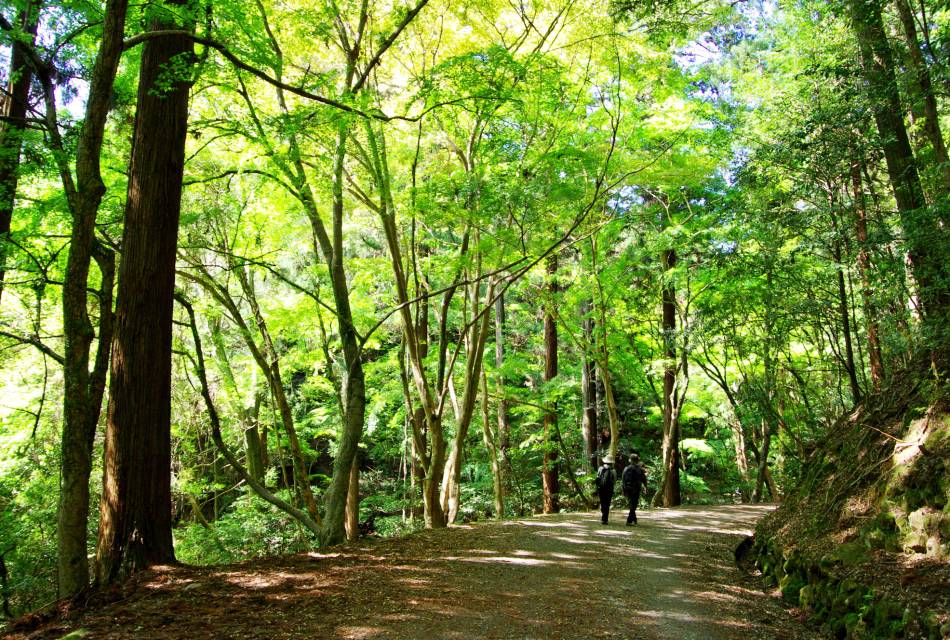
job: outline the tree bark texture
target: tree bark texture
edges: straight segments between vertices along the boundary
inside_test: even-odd
[[[679,426],[678,413],[675,409],[676,397],[676,354],[674,345],[676,326],[676,308],[675,289],[671,280],[664,283],[662,294],[662,329],[665,348],[665,360],[663,392],[663,438],[662,449],[664,466],[663,497],[663,506],[668,507],[681,505],[680,477]],[[670,277],[669,271],[675,267],[677,259],[675,250],[669,249],[663,252],[662,259],[664,270],[664,278]]]
[[[876,306],[873,297],[870,272],[871,268],[868,238],[866,201],[864,196],[861,167],[860,163],[853,161],[850,170],[853,195],[855,233],[858,245],[857,263],[861,284],[861,292],[867,335],[869,361],[873,390],[879,390],[884,374]]]
[[[853,401],[856,405],[862,397],[861,387],[858,380],[853,347],[851,323],[844,271],[841,265],[843,259],[840,241],[836,240],[834,248],[834,257],[838,265],[836,273],[838,292],[838,309],[841,322],[845,349],[845,368],[848,376]]]
[[[8,254],[7,241],[11,228],[12,218],[18,183],[18,173],[23,135],[26,125],[25,118],[28,110],[29,94],[33,73],[25,48],[33,45],[36,34],[40,7],[38,1],[27,1],[16,15],[16,25],[28,39],[27,43],[15,42],[11,49],[8,75],[9,85],[4,96],[0,97],[0,114],[3,118],[0,122],[0,295],[2,295]]]
[[[943,207],[927,208],[916,164],[902,116],[903,111],[898,90],[892,53],[885,34],[879,0],[849,0],[850,15],[861,53],[863,71],[887,167],[888,174],[899,212],[912,272],[920,290],[920,297],[925,325],[935,334],[944,330],[944,318],[950,305],[950,278],[947,245],[947,227],[950,217]]]
[[[359,536],[359,463],[357,455],[351,465],[345,512],[345,525],[346,537],[348,541],[355,541]]]
[[[499,458],[497,440],[492,432],[489,405],[487,374],[483,368],[481,378],[481,399],[483,439],[490,462],[493,482],[493,492],[495,512],[495,518],[504,518],[505,512],[504,491],[502,469]]]
[[[588,472],[595,473],[598,467],[597,454],[599,446],[598,438],[597,403],[596,361],[585,355],[582,365],[581,387],[583,408],[582,425],[582,434],[585,445],[585,456]],[[585,344],[594,345],[594,322],[591,316],[593,304],[586,299],[581,305],[582,326]]]
[[[932,149],[934,163],[939,165],[939,176],[940,184],[938,198],[950,194],[950,162],[939,122],[940,116],[929,69],[918,40],[915,15],[908,0],[895,0],[909,56],[912,74],[916,91],[915,100],[923,104],[924,128]]]
[[[100,509],[100,526],[97,559],[97,580],[100,585],[110,584],[151,565],[175,562],[171,531],[170,452],[171,356],[175,266],[187,127],[190,78],[169,77],[170,65],[189,64],[194,46],[188,37],[177,36],[149,40],[145,45],[141,64],[119,276],[104,461],[103,493]],[[169,16],[158,16],[150,26],[155,30],[178,28]]]
[[[62,291],[64,343],[64,416],[61,443],[61,485],[57,511],[58,591],[61,597],[72,596],[87,588],[89,580],[88,549],[89,480],[92,466],[92,446],[100,413],[112,339],[112,299],[113,255],[95,241],[96,217],[105,189],[101,176],[100,159],[104,127],[112,99],[112,89],[121,53],[128,0],[108,0],[105,7],[101,41],[90,81],[85,117],[76,152],[75,181],[67,165],[58,167],[72,218],[69,249]],[[89,360],[91,345],[96,336],[89,317],[87,292],[90,264],[95,259],[102,273],[99,301],[100,315],[99,340],[92,372]],[[48,73],[42,80],[51,139],[58,139],[58,125],[55,118],[55,88]]]
[[[495,302],[495,352],[496,386],[499,397],[497,407],[497,444],[498,452],[503,460],[507,460],[510,443],[510,420],[508,412],[508,404],[505,398],[505,379],[503,371],[505,360],[505,327],[506,317],[504,293],[502,292],[497,295]],[[500,471],[502,484],[504,488],[504,468]]]
[[[555,513],[559,511],[558,443],[557,438],[557,405],[549,407],[543,418],[544,437],[543,442],[544,449],[542,465],[543,513]],[[558,290],[556,277],[558,266],[557,254],[553,253],[547,260],[546,272],[549,280],[548,289],[550,299],[544,315],[544,382],[551,382],[558,374],[558,343],[557,326],[553,308]]]
[[[332,241],[325,238],[322,242],[327,259],[344,359],[344,375],[341,384],[341,397],[343,404],[343,426],[326,501],[323,529],[319,542],[324,546],[345,542],[345,509],[350,481],[350,472],[364,428],[366,399],[365,380],[359,336],[356,330],[349,298],[349,291],[344,266],[343,241],[343,220],[344,206],[343,199],[344,161],[346,153],[347,127],[341,126],[338,136],[335,155],[333,190]]]

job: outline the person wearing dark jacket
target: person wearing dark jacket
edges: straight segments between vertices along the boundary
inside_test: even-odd
[[[602,524],[607,524],[610,507],[614,492],[616,476],[613,466],[614,462],[614,456],[608,455],[603,458],[603,464],[600,468],[596,479],[597,493],[599,498],[602,517]]]
[[[647,479],[645,471],[640,461],[639,455],[635,453],[630,455],[629,460],[630,464],[624,469],[622,477],[622,486],[623,494],[629,499],[630,510],[626,522],[627,526],[636,525],[637,521],[636,509],[638,505],[642,489],[646,486]]]

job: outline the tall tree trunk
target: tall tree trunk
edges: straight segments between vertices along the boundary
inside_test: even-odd
[[[97,582],[104,586],[151,565],[175,562],[171,528],[170,450],[171,362],[174,280],[188,116],[189,78],[177,78],[166,91],[168,65],[191,60],[193,44],[187,36],[172,36],[147,41],[142,56],[119,276],[106,436],[97,564]],[[149,28],[157,31],[180,28],[170,14],[155,17]]]
[[[493,482],[493,492],[495,512],[495,518],[504,518],[505,510],[503,479],[502,472],[496,440],[492,432],[490,416],[487,375],[483,368],[481,379],[481,392],[483,439],[490,462]]]
[[[454,522],[458,513],[462,460],[466,439],[474,414],[478,391],[482,376],[482,363],[491,314],[489,312],[494,290],[494,281],[490,281],[486,293],[485,307],[480,320],[476,320],[479,312],[478,297],[478,284],[473,285],[471,295],[471,305],[473,313],[472,326],[466,339],[469,351],[466,364],[463,395],[456,433],[443,477],[442,496],[442,504],[446,517],[446,522],[450,524]]]
[[[332,246],[324,231],[321,243],[324,247],[324,254],[329,256],[329,270],[344,358],[344,378],[342,382],[341,398],[343,403],[343,428],[340,438],[337,456],[334,460],[333,473],[327,495],[323,531],[320,542],[324,546],[345,542],[345,508],[350,478],[350,471],[364,427],[366,398],[365,379],[361,357],[361,347],[350,304],[348,285],[344,268],[343,239],[343,199],[344,163],[348,132],[345,125],[340,125],[335,155],[333,190],[333,231]]]
[[[861,282],[861,291],[865,321],[867,329],[868,352],[873,390],[879,390],[884,375],[876,307],[873,300],[870,273],[870,253],[868,244],[867,211],[862,182],[861,166],[857,160],[853,160],[850,168],[854,208],[854,217],[855,233],[858,245],[857,265]]]
[[[25,48],[32,47],[36,37],[40,6],[39,0],[28,0],[17,13],[15,26],[30,38],[26,44],[15,39],[10,56],[10,62],[8,75],[9,85],[1,103],[5,107],[0,114],[0,205],[0,295],[2,295],[6,267],[7,249],[7,239],[11,229],[12,217],[18,183],[18,172],[23,135],[26,125],[25,118],[28,110],[29,94],[33,73]]]
[[[662,328],[665,353],[663,396],[663,437],[662,448],[664,468],[663,495],[663,506],[668,507],[681,505],[680,478],[679,425],[678,414],[676,410],[676,354],[675,350],[676,312],[675,290],[670,272],[675,267],[677,258],[675,250],[667,248],[661,256],[664,269],[664,283],[662,293]]]
[[[557,410],[556,405],[549,407],[543,418],[544,432],[543,445],[544,449],[542,467],[543,513],[555,513],[559,511],[558,447],[557,434]],[[543,378],[546,383],[551,381],[558,375],[558,343],[557,328],[554,310],[558,288],[556,277],[558,265],[557,254],[553,252],[547,261],[548,290],[550,298],[544,317],[544,359],[545,365]]]
[[[834,258],[837,264],[838,306],[839,315],[842,326],[842,330],[845,346],[845,368],[848,375],[853,402],[857,404],[863,395],[857,376],[852,339],[851,324],[845,280],[842,264],[843,259],[840,240],[836,239],[834,245]]]
[[[939,174],[941,182],[940,195],[950,194],[950,163],[939,121],[940,116],[928,66],[924,58],[917,35],[915,16],[908,0],[895,0],[902,26],[916,89],[914,98],[922,103],[924,118],[924,128],[933,151],[933,159],[935,164],[939,165]]]
[[[61,445],[61,486],[57,511],[58,589],[61,597],[74,595],[87,588],[89,580],[87,538],[89,503],[89,481],[92,465],[92,449],[107,374],[112,336],[112,255],[95,242],[96,217],[105,189],[101,176],[100,159],[104,127],[112,99],[112,89],[121,53],[128,0],[107,0],[104,14],[101,40],[90,82],[85,116],[76,151],[75,182],[68,166],[57,123],[55,88],[50,72],[42,74],[48,133],[59,156],[59,171],[72,217],[69,249],[63,285],[64,377],[64,415]],[[95,336],[87,308],[87,292],[90,264],[95,258],[102,272],[102,285],[99,298],[100,310],[99,341],[92,373],[89,369],[90,347]]]
[[[585,353],[582,364],[581,390],[583,408],[582,425],[582,434],[585,445],[585,457],[589,472],[594,473],[598,467],[597,458],[598,445],[597,401],[596,362]],[[584,335],[584,343],[588,345],[594,345],[594,322],[591,316],[593,304],[588,300],[584,300],[581,305],[580,310]]]
[[[761,502],[764,494],[763,492],[766,487],[772,490],[772,485],[769,481],[770,476],[768,466],[768,461],[771,439],[771,430],[769,420],[764,417],[761,420],[761,429],[757,477],[752,497],[752,501],[756,503]],[[773,493],[773,499],[778,498]]]
[[[345,513],[345,525],[346,537],[348,541],[355,541],[359,536],[359,461],[358,453],[351,466]]]
[[[927,208],[916,164],[902,117],[903,111],[897,86],[892,53],[884,31],[879,0],[848,0],[852,23],[860,48],[864,74],[887,166],[889,178],[901,218],[901,223],[906,240],[911,269],[919,287],[925,325],[936,335],[943,330],[944,318],[950,305],[950,280],[946,229],[950,216],[944,207]]]
[[[738,471],[742,480],[747,481],[749,473],[744,429],[740,420],[737,415],[731,423],[733,433],[735,453]]]
[[[609,425],[608,455],[616,459],[619,445],[619,415],[613,391],[612,380],[610,373],[606,299],[600,277],[600,273],[597,262],[598,257],[597,236],[593,234],[591,241],[592,270],[598,298],[597,311],[600,332],[599,338],[597,367],[594,371],[599,371],[599,380],[596,375],[592,375],[595,386],[598,382],[603,386],[603,397]],[[596,387],[593,396],[595,400],[595,409],[594,414],[596,420],[596,402],[597,392]],[[605,438],[600,436],[598,444],[603,447]],[[593,464],[598,465],[596,459]]]
[[[496,387],[499,398],[497,406],[497,429],[498,452],[503,460],[508,460],[508,449],[510,445],[510,420],[508,412],[508,404],[505,398],[505,379],[503,371],[505,356],[505,339],[504,335],[506,316],[504,297],[504,291],[497,295],[495,302],[495,351]],[[505,487],[504,468],[500,470],[502,487]]]

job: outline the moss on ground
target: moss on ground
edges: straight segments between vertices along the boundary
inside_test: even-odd
[[[800,484],[787,496],[782,506],[760,522],[752,552],[767,586],[778,588],[787,601],[802,608],[832,638],[950,638],[950,443],[950,406],[947,382],[932,375],[932,369],[921,366],[911,375],[895,376],[896,384],[870,397],[835,425],[827,441],[813,451]]]

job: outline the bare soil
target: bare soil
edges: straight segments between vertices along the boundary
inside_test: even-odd
[[[244,640],[289,638],[402,639],[433,638],[578,639],[582,638],[711,640],[798,639],[819,637],[781,606],[779,599],[762,592],[759,581],[735,567],[734,550],[770,506],[733,505],[643,511],[638,527],[623,526],[624,513],[613,512],[610,525],[600,525],[599,513],[572,513],[454,527],[440,531],[425,531],[405,538],[354,544],[332,553],[309,553],[225,566],[156,568],[127,583],[109,604],[91,603],[65,618],[24,620],[5,637],[13,639],[90,638],[138,639],[231,638]]]

